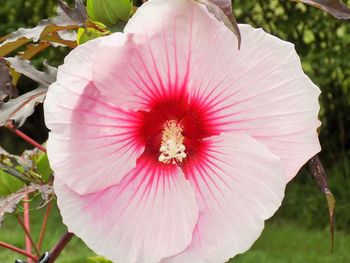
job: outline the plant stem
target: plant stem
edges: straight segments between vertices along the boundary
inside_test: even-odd
[[[14,246],[1,241],[0,242],[0,246],[13,251],[28,257],[29,258],[35,261],[36,262],[38,258],[33,255],[27,252],[26,251]]]
[[[30,232],[28,230],[20,217],[19,215],[17,218],[19,223],[23,229],[30,242],[33,247],[35,251],[37,256],[40,257],[41,255],[41,254],[35,243],[32,238]]]
[[[24,197],[23,201],[23,205],[24,213],[23,211],[24,222],[25,230],[26,228],[29,234],[30,232],[30,218],[29,209],[28,194],[25,194]],[[27,253],[31,254],[32,252],[32,248],[30,240],[27,234],[25,236],[25,244]],[[32,259],[29,257],[27,258],[28,262],[28,263],[32,263]]]
[[[44,147],[40,144],[31,138],[27,135],[20,131],[14,126],[12,122],[8,121],[6,124],[7,129],[8,128],[18,136],[29,143],[30,144],[37,148],[46,153],[47,151],[45,147]]]
[[[39,237],[38,244],[37,246],[40,251],[41,249],[44,238],[46,230],[46,227],[49,215],[51,210],[52,204],[53,203],[49,202],[46,208],[46,209],[43,221],[40,232]]]
[[[49,263],[53,263],[57,258],[65,247],[67,245],[74,235],[74,234],[67,232],[66,232],[57,243],[51,251],[50,254],[50,258]]]

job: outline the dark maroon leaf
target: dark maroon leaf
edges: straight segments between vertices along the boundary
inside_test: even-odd
[[[76,0],[75,3],[75,8],[70,8],[67,4],[67,3],[62,0],[58,0],[58,2],[61,8],[70,19],[76,23],[81,26],[84,25],[87,19],[87,14],[85,6],[82,0]]]
[[[0,200],[0,226],[1,228],[1,224],[4,219],[6,213],[13,213],[16,209],[18,203],[22,200],[24,196],[26,191],[21,190],[17,192],[9,195],[5,197],[1,197]]]
[[[51,83],[55,82],[57,74],[57,69],[46,64],[45,63],[46,69],[46,71],[44,72],[38,70],[31,64],[29,60],[25,60],[20,58],[21,57],[12,57],[8,58],[4,58],[16,72],[20,73],[26,76],[39,83],[41,87],[45,87],[47,88]]]
[[[53,187],[50,185],[46,185],[32,184],[30,185],[25,187],[21,189],[16,192],[4,197],[0,197],[0,227],[6,213],[13,213],[16,209],[17,204],[23,199],[25,195],[36,191],[40,193],[43,200],[43,202],[41,203],[39,208],[43,206],[50,201],[53,195]]]
[[[9,70],[8,66],[6,65],[6,61],[2,58],[0,58],[0,102],[2,102],[9,99],[17,96],[17,89],[13,86],[12,81],[12,77]]]
[[[38,54],[43,51],[51,45],[49,42],[45,41],[41,41],[37,44],[30,44],[26,46],[25,50],[18,53],[21,58],[24,59],[30,60],[31,59]]]
[[[0,103],[0,126],[4,126],[9,121],[14,121],[17,128],[23,125],[25,121],[29,116],[33,114],[35,108],[38,104],[43,102],[47,92],[47,88],[40,87],[36,89],[6,103]]]
[[[230,0],[211,0],[211,2],[212,2],[220,8],[228,17],[233,16],[232,5],[232,1]]]
[[[301,2],[321,9],[327,12],[337,18],[346,20],[350,19],[350,8],[343,3],[342,1],[336,0],[291,0],[297,2]]]
[[[237,22],[233,14],[231,1],[223,0],[195,0],[198,2],[205,5],[206,6],[208,11],[215,16],[217,20],[224,23],[236,36],[238,40],[238,48],[240,48],[241,40],[241,35],[238,26]]]
[[[329,213],[330,228],[331,236],[331,251],[333,250],[334,240],[334,217],[335,203],[336,203],[333,195],[329,188],[328,184],[327,175],[320,159],[319,159],[318,155],[315,155],[314,157],[309,160],[309,167],[318,187],[325,195],[328,207]]]
[[[18,41],[23,38],[37,42],[46,28],[51,25],[55,25],[60,27],[64,27],[70,25],[74,25],[75,23],[68,17],[63,12],[62,14],[54,18],[46,19],[42,20],[36,27],[32,28],[21,28],[5,37],[4,36],[5,41],[4,42],[0,44],[0,48],[1,48],[9,43],[10,43]]]
[[[11,100],[6,103],[0,103],[0,126],[4,126],[9,121],[14,121],[15,126],[19,127],[24,124],[25,120],[33,113],[35,108],[38,104],[43,102],[47,92],[48,86],[56,80],[57,70],[56,68],[49,66],[45,64],[46,68],[46,72],[38,71],[34,66],[30,64],[30,61],[17,57],[13,58],[5,58],[7,62],[9,62],[11,67],[17,72],[22,74],[30,78],[39,83],[39,87],[38,88],[19,97]]]

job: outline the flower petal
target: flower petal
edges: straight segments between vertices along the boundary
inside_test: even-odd
[[[287,180],[292,179],[303,164],[320,150],[320,145],[318,139],[317,128],[320,124],[317,117],[319,110],[318,98],[320,91],[303,72],[299,58],[292,44],[281,40],[258,29],[254,29],[247,25],[240,25],[242,40],[241,49],[237,50],[237,42],[222,25],[218,25],[215,31],[208,33],[207,39],[203,39],[203,48],[197,52],[193,52],[191,65],[201,65],[201,67],[192,67],[189,84],[191,100],[206,105],[208,118],[221,127],[221,131],[228,132],[237,131],[247,133],[268,146],[271,151],[283,160]]]
[[[103,97],[93,84],[91,80],[91,55],[99,41],[94,40],[73,50],[67,57],[64,65],[59,68],[57,82],[50,86],[44,105],[46,126],[51,130],[48,142],[48,156],[52,167],[59,179],[68,185],[79,194],[94,192],[118,183],[128,172],[136,166],[136,159],[142,154],[144,147],[135,139],[136,128],[138,124],[138,118],[136,113],[122,110],[109,101],[109,97]]]
[[[126,108],[125,103],[134,105],[134,108],[141,108],[146,109],[158,100],[170,97],[182,96],[186,91],[191,67],[190,60],[192,50],[200,49],[203,44],[201,35],[207,35],[207,31],[211,32],[218,28],[211,23],[220,24],[213,16],[208,13],[205,6],[193,1],[183,0],[173,1],[151,0],[141,6],[125,27],[124,34],[116,34],[103,40],[95,56],[95,66],[93,72],[94,83],[103,94],[112,94],[121,106]],[[117,87],[118,93],[113,92]],[[235,37],[230,32],[230,36]]]
[[[292,44],[280,40],[260,30],[256,30],[246,25],[240,25],[242,36],[242,48],[238,50],[236,38],[225,25],[209,14],[204,6],[193,1],[184,0],[174,1],[151,0],[144,4],[136,13],[125,28],[125,34],[114,35],[102,42],[95,57],[96,61],[93,73],[95,83],[102,94],[111,94],[122,108],[126,107],[147,109],[154,102],[162,98],[177,96],[189,92],[191,101],[206,105],[208,118],[220,126],[222,131],[244,131],[268,146],[271,151],[283,159],[287,181],[294,177],[302,165],[311,157],[319,151],[320,147],[316,130],[320,123],[317,118],[319,107],[318,100],[319,90],[302,71],[301,64]],[[117,87],[118,93],[112,91]]]
[[[264,220],[272,216],[280,205],[283,198],[286,183],[283,174],[283,169],[278,157],[272,154],[265,145],[244,134],[224,134],[207,140],[201,156],[191,162],[184,168],[184,172],[195,189],[200,210],[200,216],[194,234],[192,244],[181,254],[163,261],[165,263],[186,263],[225,262],[232,257],[247,250],[259,236],[264,226]]]
[[[190,244],[194,228],[198,218],[198,210],[193,189],[181,171],[177,166],[164,166],[142,157],[138,162],[138,166],[126,176],[119,185],[111,187],[99,193],[86,195],[80,195],[75,193],[66,185],[59,180],[55,180],[55,191],[58,197],[58,203],[63,219],[69,230],[81,238],[97,253],[103,255],[116,262],[131,263],[140,263],[159,262],[162,258],[174,255],[182,251]]]

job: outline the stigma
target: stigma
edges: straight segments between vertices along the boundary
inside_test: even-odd
[[[175,164],[178,162],[182,162],[185,157],[186,159],[185,147],[183,143],[184,137],[182,134],[183,129],[181,124],[174,120],[170,120],[165,123],[163,132],[162,137],[161,146],[159,150],[161,154],[158,159],[160,162],[168,164],[169,163]]]

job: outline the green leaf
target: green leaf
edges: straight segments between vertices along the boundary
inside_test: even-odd
[[[25,186],[25,185],[22,181],[7,173],[1,170],[0,171],[0,196],[5,196],[15,192]]]
[[[0,170],[7,173],[7,174],[12,176],[26,183],[30,183],[30,179],[28,178],[26,174],[22,174],[26,171],[29,171],[31,167],[28,167],[28,163],[23,160],[20,156],[14,155],[7,153],[4,149],[0,147]]]
[[[112,26],[116,24],[121,20],[126,21],[128,20],[132,9],[132,2],[129,0],[103,0],[105,1],[97,0],[87,0],[87,13],[90,18],[96,21],[101,22],[107,26]]]
[[[334,212],[336,203],[335,199],[333,195],[330,191],[329,191],[325,193],[325,197],[327,202],[329,213],[330,228],[331,236],[331,251],[333,251],[334,243],[334,224],[335,226],[334,217]]]
[[[25,183],[27,185],[32,183],[41,185],[50,182],[49,178],[52,173],[46,154],[41,152],[37,149],[29,150],[24,151],[21,156],[13,155],[8,153],[0,147],[0,170],[1,170]]]
[[[45,181],[43,182],[48,182],[50,177],[51,176],[53,172],[50,166],[48,158],[46,153],[41,153],[35,161],[36,166],[38,171],[42,177],[42,179]]]
[[[95,256],[93,257],[89,257],[88,259],[88,263],[112,263],[112,261],[108,260],[105,258],[101,256]]]
[[[78,32],[77,33],[77,39],[78,45],[84,44],[85,43],[93,39],[106,35],[101,32],[93,28],[85,27],[87,28],[79,28]]]
[[[339,19],[349,20],[350,18],[350,8],[345,5],[342,1],[336,0],[291,0],[295,2],[300,2],[316,7],[325,11],[335,17]]]

